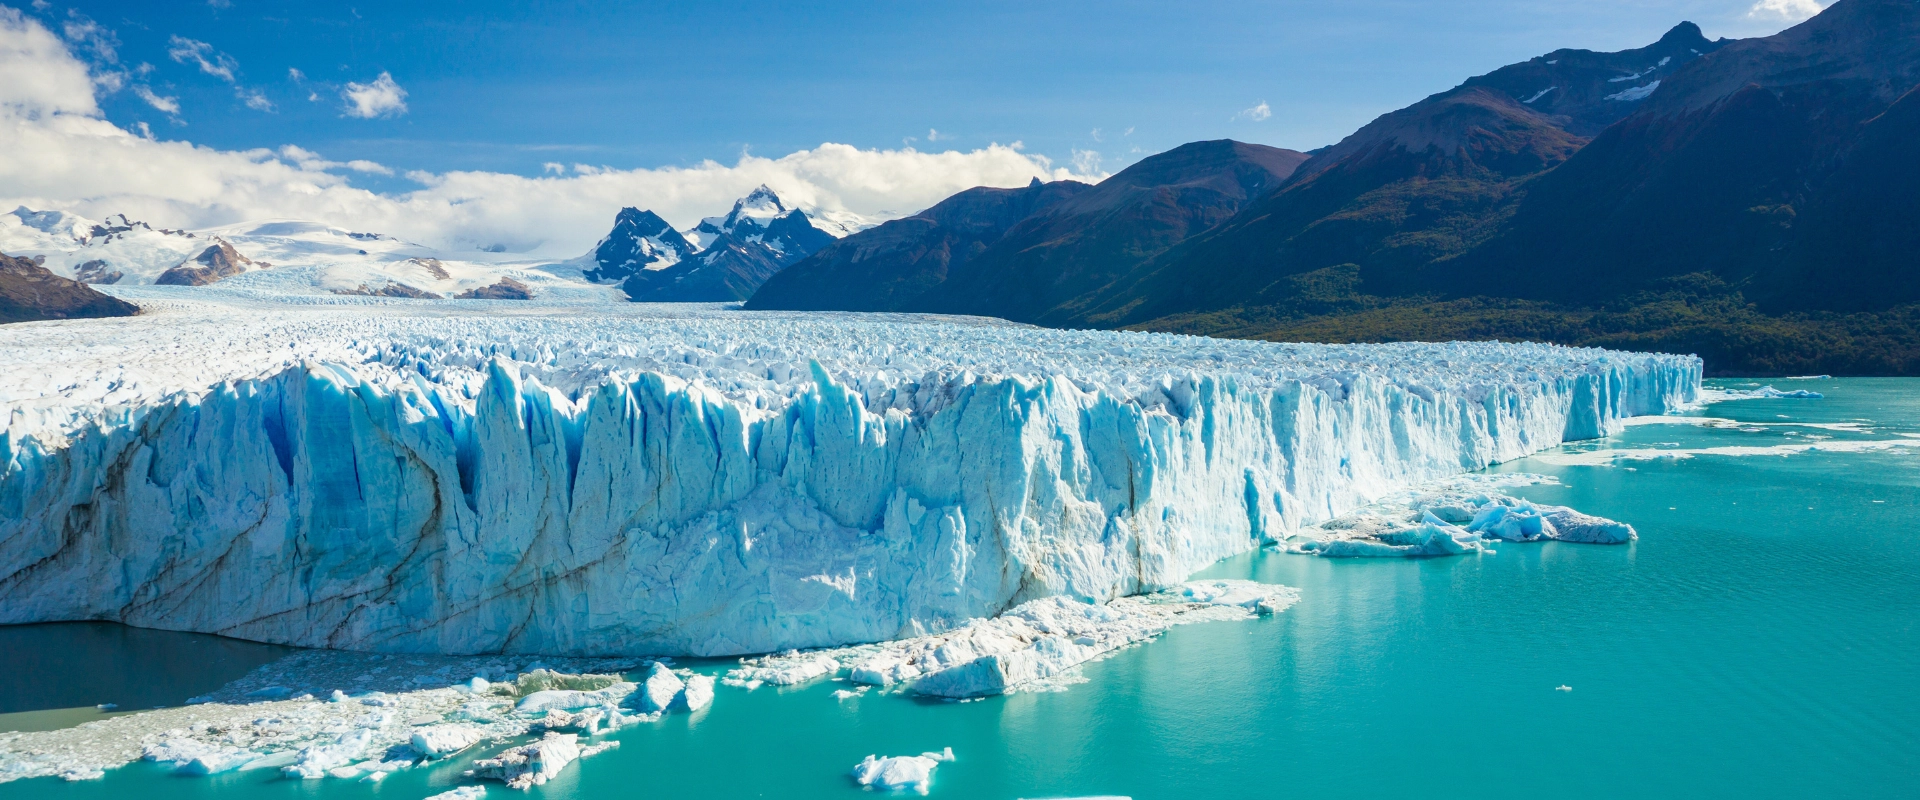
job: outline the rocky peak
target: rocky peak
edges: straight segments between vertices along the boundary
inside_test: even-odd
[[[256,262],[241,254],[226,240],[215,237],[214,243],[198,254],[161,274],[155,281],[155,285],[180,285],[197,286],[210,284],[245,272],[249,267],[264,268],[272,266],[264,262]]]

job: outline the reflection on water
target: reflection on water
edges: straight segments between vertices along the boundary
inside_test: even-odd
[[[254,668],[294,652],[293,648],[242,641],[217,636],[141,629],[105,622],[71,622],[0,627],[0,707],[0,730],[44,730],[101,718],[97,705],[112,704],[125,711],[180,704],[238,678]]]

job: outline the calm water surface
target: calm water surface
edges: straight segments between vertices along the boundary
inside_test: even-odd
[[[1920,452],[1898,451],[1699,458],[1561,467],[1530,458],[1499,469],[1556,474],[1564,485],[1531,487],[1518,493],[1634,523],[1642,538],[1628,547],[1505,544],[1495,556],[1392,562],[1333,561],[1260,553],[1218,564],[1207,576],[1251,578],[1301,587],[1303,601],[1272,620],[1188,626],[1084,669],[1088,682],[1068,690],[953,705],[874,695],[838,703],[828,682],[786,691],[722,689],[712,709],[617,733],[623,747],[580,764],[530,797],[861,797],[844,773],[865,754],[907,754],[953,746],[959,760],[936,771],[934,797],[1003,798],[1112,794],[1146,798],[1916,797],[1920,789]],[[1638,426],[1601,447],[1771,446],[1825,435],[1839,441],[1920,433],[1920,380],[1855,380],[1792,383],[1826,392],[1828,399],[1721,402],[1704,414],[1761,423],[1873,421],[1872,434],[1772,425],[1753,430],[1671,425]],[[0,638],[9,711],[23,710],[19,687],[60,697],[29,708],[109,702],[178,702],[96,676],[134,671],[178,694],[199,692],[176,675],[208,652],[155,643],[146,633],[99,636],[92,627],[34,628],[32,648],[59,655],[86,641],[91,664],[42,656],[59,674],[21,677],[20,638]],[[416,798],[454,786],[459,765],[399,772],[380,784],[284,781],[262,772],[180,779],[144,763],[83,784],[44,780],[0,784],[0,798]],[[229,668],[273,653],[224,643]]]

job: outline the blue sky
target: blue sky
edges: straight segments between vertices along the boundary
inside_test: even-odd
[[[1790,24],[1781,13],[1752,13],[1752,2],[1283,2],[1033,3],[695,3],[150,1],[144,2],[53,2],[26,10],[53,28],[84,18],[108,31],[125,66],[152,65],[149,88],[181,106],[175,122],[128,90],[102,96],[106,116],[123,126],[146,121],[156,135],[230,150],[296,144],[337,160],[368,159],[402,170],[483,170],[537,176],[548,162],[634,168],[733,160],[742,150],[773,156],[834,141],[865,148],[966,149],[1015,141],[1064,165],[1079,151],[1097,153],[1106,171],[1186,141],[1225,137],[1303,149],[1329,144],[1375,116],[1482,72],[1562,46],[1613,49],[1645,45],[1681,19],[1698,21],[1710,36],[1763,35]],[[371,84],[384,72],[405,92],[405,112],[364,119],[342,114],[346,83]],[[206,71],[192,55],[175,58],[182,39],[205,43]],[[404,178],[367,176],[355,182],[404,184]]]
[[[1373,118],[1473,76],[1565,46],[1612,50],[1647,45],[1683,19],[1698,22],[1710,36],[1764,36],[1819,11],[1819,0],[1706,0],[1597,2],[1348,0],[1344,2],[1010,3],[718,4],[423,2],[0,0],[0,208],[60,209],[96,219],[120,212],[165,227],[204,228],[265,219],[298,219],[391,234],[429,245],[565,258],[590,249],[624,205],[650,209],[684,229],[765,184],[793,206],[849,229],[912,213],[973,185],[1020,186],[1035,178],[1097,180],[1145,156],[1192,140],[1230,138],[1303,150],[1331,144]]]

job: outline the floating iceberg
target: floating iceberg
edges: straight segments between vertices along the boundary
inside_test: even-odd
[[[927,752],[917,756],[901,756],[880,758],[870,754],[852,770],[852,776],[857,783],[866,788],[883,791],[912,790],[924,796],[929,793],[933,771],[940,763],[954,760],[950,746],[940,753]]]
[[[575,734],[547,733],[541,739],[529,744],[509,749],[495,758],[475,760],[473,769],[466,773],[469,777],[501,781],[511,788],[524,790],[545,783],[583,755]]]
[[[444,758],[473,746],[486,737],[483,732],[468,725],[455,724],[428,725],[416,729],[410,739],[410,745],[415,753],[429,759]]]
[[[392,652],[735,655],[875,642],[944,630],[1044,597],[1101,601],[1176,587],[1195,571],[1412,485],[1618,430],[1624,417],[1671,412],[1696,399],[1699,359],[1520,344],[1299,345],[1138,333],[1048,330],[967,318],[745,312],[636,306],[477,311],[394,301],[335,307],[233,292],[133,288],[147,312],[127,319],[5,327],[0,343],[0,623],[94,619],[308,646]]]
[[[1623,544],[1638,537],[1632,525],[1585,514],[1566,507],[1538,504],[1499,493],[1496,486],[1551,482],[1552,478],[1530,475],[1502,475],[1498,476],[1465,476],[1441,482],[1430,491],[1411,491],[1302,531],[1284,546],[1288,552],[1334,558],[1407,557],[1449,556],[1484,551],[1497,542],[1529,542],[1547,540],[1599,544]]]

